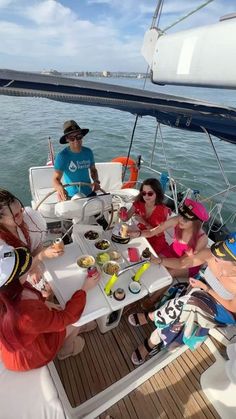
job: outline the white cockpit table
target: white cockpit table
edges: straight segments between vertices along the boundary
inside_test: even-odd
[[[80,255],[84,253],[81,249],[77,242],[65,246],[65,251],[64,255],[55,259],[47,260],[45,263],[45,270],[44,277],[50,284],[61,306],[64,307],[66,303],[71,297],[73,293],[81,288],[84,282],[86,276],[86,272],[82,272],[78,267],[76,261]],[[94,289],[90,290],[87,294],[87,302],[83,313],[80,320],[73,325],[80,326],[109,313],[111,310],[98,284]]]

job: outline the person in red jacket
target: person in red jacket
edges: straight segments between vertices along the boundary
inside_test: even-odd
[[[60,311],[49,307],[45,304],[44,300],[39,292],[26,282],[26,277],[25,273],[29,271],[32,262],[32,258],[27,248],[14,248],[6,245],[0,246],[0,354],[5,367],[10,370],[19,371],[24,371],[29,370],[43,366],[53,360],[59,352],[60,360],[72,355],[77,355],[81,350],[81,337],[77,336],[78,332],[78,328],[70,326],[79,319],[84,309],[86,302],[86,295],[87,291],[97,285],[98,279],[93,277],[86,279],[82,288],[74,293],[70,300],[67,302],[65,308]]]

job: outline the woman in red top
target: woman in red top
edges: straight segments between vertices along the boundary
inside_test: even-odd
[[[45,365],[55,358],[59,351],[62,360],[69,356],[75,355],[81,351],[81,337],[77,336],[78,332],[78,328],[70,326],[79,319],[84,309],[86,302],[86,292],[97,284],[98,280],[93,277],[86,280],[81,290],[76,291],[68,302],[63,310],[49,309],[45,303],[40,293],[29,284],[26,283],[26,275],[24,275],[30,268],[32,262],[32,258],[27,248],[18,248],[14,249],[4,244],[0,249],[0,352],[2,360],[6,368],[15,371],[25,371],[40,367]]]
[[[142,184],[140,188],[140,192],[127,214],[127,219],[131,218],[131,216],[135,215],[135,217],[138,222],[138,230],[134,231],[129,230],[129,234],[132,238],[142,234],[140,233],[144,230],[151,229],[166,221],[171,210],[163,204],[164,194],[160,183],[157,179],[153,178],[147,178]],[[157,254],[161,254],[165,256],[168,256],[167,252],[169,247],[166,241],[164,233],[163,234],[155,235],[147,239]]]

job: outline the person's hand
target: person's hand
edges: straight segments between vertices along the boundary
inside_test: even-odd
[[[44,259],[44,258],[51,259],[61,256],[64,254],[64,249],[56,249],[53,245],[44,249],[40,252],[41,254],[41,258]]]
[[[93,185],[92,186],[93,191],[95,192],[99,190],[100,190],[100,182],[98,181],[94,181]]]
[[[57,192],[59,201],[66,201],[67,199],[67,193],[63,186],[64,185],[58,185],[57,188]]]
[[[91,277],[87,277],[85,280],[83,285],[81,289],[87,292],[95,287],[98,283],[100,279],[100,273],[97,273]]]
[[[207,290],[208,286],[200,280],[195,279],[191,277],[190,276],[189,281],[190,285],[194,288],[199,288],[205,291]]]
[[[30,283],[34,285],[35,285],[40,282],[40,281],[42,277],[42,272],[37,267],[33,269],[28,272],[30,279]]]
[[[151,253],[150,261],[155,264],[160,265],[162,263],[162,259],[160,257],[156,257],[152,254]]]
[[[62,311],[62,307],[58,304],[52,303],[54,302],[46,301],[44,303],[49,309],[51,311],[53,310]]]
[[[128,233],[127,231],[129,237],[132,238],[136,238],[140,237],[140,236],[141,231],[140,230],[128,229]]]

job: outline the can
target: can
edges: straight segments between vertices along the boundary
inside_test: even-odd
[[[53,247],[57,250],[64,250],[64,243],[62,239],[63,238],[56,238],[54,242],[53,243]]]
[[[97,268],[95,267],[97,266],[92,266],[87,269],[87,273],[88,277],[91,277],[97,274],[98,272]]]

